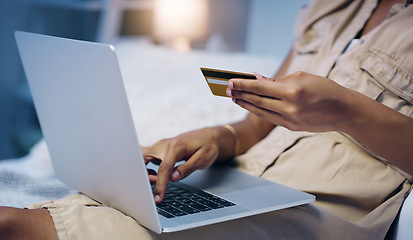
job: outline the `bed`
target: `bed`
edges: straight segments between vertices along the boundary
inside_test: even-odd
[[[273,56],[256,56],[243,53],[223,53],[195,50],[188,52],[178,52],[166,47],[153,45],[147,40],[128,39],[116,44],[118,59],[140,144],[146,146],[150,145],[163,138],[174,136],[182,132],[206,126],[212,126],[239,120],[246,116],[246,111],[233,104],[230,99],[222,97],[216,97],[212,95],[200,71],[200,67],[210,67],[247,72],[255,71],[265,76],[272,76],[282,60]],[[33,147],[28,155],[18,159],[4,160],[0,162],[0,206],[24,207],[34,203],[63,197],[76,191],[55,178],[45,142],[42,140]],[[413,224],[413,199],[408,199],[401,213],[396,239],[408,239],[413,233],[409,225]]]

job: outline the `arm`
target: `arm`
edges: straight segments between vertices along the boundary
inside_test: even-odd
[[[340,130],[352,136],[378,155],[389,161],[411,175],[413,175],[413,119],[406,116],[388,107],[362,95],[356,92],[350,93],[350,107],[352,108],[351,121],[341,126]]]
[[[407,117],[360,93],[337,84],[332,80],[322,77],[302,72],[298,72],[278,79],[271,79],[261,78],[256,81],[248,81],[240,79],[229,80],[230,93],[238,105],[277,125],[284,126],[292,130],[297,130],[315,132],[338,131],[346,133],[352,136],[374,152],[410,174],[413,174],[413,166],[412,162],[413,150],[412,146],[413,138],[413,119]]]
[[[149,147],[142,147],[142,150],[146,164],[151,162],[160,163],[157,176],[149,174],[149,178],[151,182],[156,182],[155,195],[155,202],[158,203],[162,202],[168,181],[178,181],[186,177],[196,170],[208,168],[215,160],[224,161],[232,157],[236,154],[241,154],[267,135],[275,125],[250,114],[243,120],[232,125],[235,130],[238,137],[239,145],[239,151],[235,154],[236,139],[231,131],[222,126],[209,127],[184,133],[175,137],[161,140]],[[176,163],[185,159],[185,163],[175,167]]]
[[[238,151],[234,152],[236,148],[237,140],[231,131],[222,126],[210,127],[184,133],[173,138],[161,140],[149,147],[142,147],[145,162],[148,163],[152,161],[160,163],[157,176],[153,175],[149,175],[150,182],[156,182],[155,195],[155,202],[160,203],[163,199],[168,181],[178,181],[186,177],[196,170],[208,168],[215,160],[223,161],[245,152],[251,147],[265,137],[275,126],[274,124],[253,114],[249,113],[245,119],[239,122],[231,124],[235,131],[239,142]],[[290,52],[275,77],[280,77],[285,74],[291,59],[291,54]],[[186,162],[175,168],[176,162],[186,160]]]

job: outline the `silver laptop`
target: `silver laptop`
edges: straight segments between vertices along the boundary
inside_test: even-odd
[[[197,171],[181,182],[173,184],[162,204],[156,205],[133,122],[120,72],[114,47],[109,45],[54,37],[17,31],[15,36],[45,140],[47,144],[56,176],[62,181],[101,203],[113,207],[137,220],[140,224],[157,233],[178,231],[304,204],[314,201],[314,196],[279,184],[245,174],[232,168],[215,166],[207,170]],[[185,200],[189,205],[176,204],[178,200]]]

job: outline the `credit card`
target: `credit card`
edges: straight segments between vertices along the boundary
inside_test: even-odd
[[[254,74],[238,72],[224,70],[207,68],[201,68],[201,71],[211,91],[214,95],[219,96],[228,97],[226,94],[227,85],[227,81],[230,79],[234,78],[251,79],[256,79],[255,75]]]

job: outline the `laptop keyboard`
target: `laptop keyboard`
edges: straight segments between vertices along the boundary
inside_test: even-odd
[[[157,205],[158,214],[168,218],[172,218],[192,214],[228,207],[236,205],[235,203],[229,201],[219,197],[198,189],[194,189],[194,191],[191,191],[171,183],[168,183],[166,193],[163,202]],[[153,192],[156,185],[153,182],[151,185]]]

